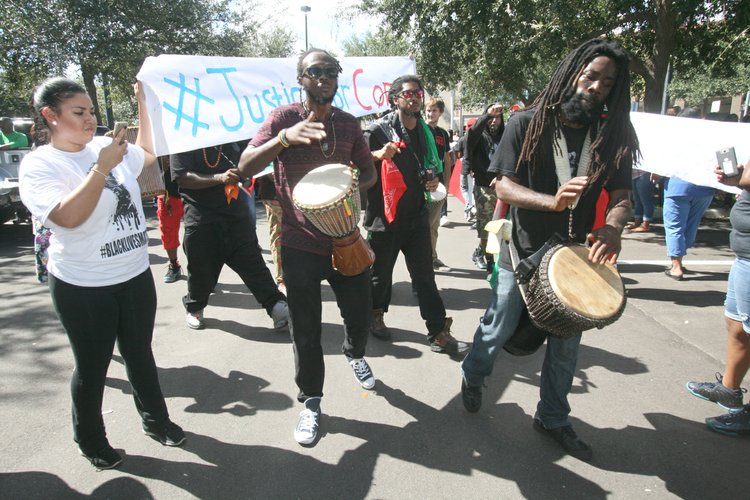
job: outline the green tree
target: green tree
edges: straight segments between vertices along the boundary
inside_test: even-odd
[[[394,56],[407,56],[414,53],[415,49],[404,36],[399,35],[385,28],[381,27],[374,33],[367,33],[361,37],[353,36],[342,43],[345,57],[360,57],[377,56],[381,57]]]
[[[106,82],[113,96],[130,96],[135,76],[145,57],[165,53],[233,56],[264,55],[278,56],[291,51],[292,35],[282,30],[263,33],[251,15],[253,4],[238,8],[229,0],[11,0],[0,13],[0,46],[6,56],[0,63],[3,81],[28,95],[30,80],[40,75],[60,74],[72,66],[79,68],[83,83],[94,102],[99,123],[101,118],[97,85]]]
[[[572,48],[592,37],[606,36],[619,41],[632,55],[632,71],[642,78],[647,111],[659,111],[668,66],[671,61],[677,71],[697,54],[704,58],[717,57],[722,47],[720,41],[734,37],[747,27],[750,17],[749,0],[719,0],[712,2],[693,0],[656,0],[648,2],[641,0],[559,0],[548,2],[519,0],[364,0],[362,8],[367,13],[381,16],[389,30],[407,37],[415,47],[420,66],[428,80],[449,87],[462,80],[466,94],[476,96],[510,95],[526,100],[532,99],[544,86],[557,62]]]

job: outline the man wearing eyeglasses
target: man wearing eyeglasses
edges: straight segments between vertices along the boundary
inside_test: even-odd
[[[388,93],[391,111],[372,125],[365,133],[376,164],[377,182],[368,192],[364,226],[369,232],[369,240],[376,257],[372,269],[373,301],[372,335],[382,340],[390,340],[390,333],[384,322],[383,316],[388,310],[391,298],[393,268],[399,252],[403,253],[417,294],[421,317],[425,320],[431,351],[454,354],[467,350],[468,345],[455,339],[450,332],[452,319],[448,318],[435,282],[427,204],[438,185],[437,175],[442,169],[433,134],[421,116],[424,94],[421,80],[415,75],[406,75],[395,79]]]
[[[298,399],[304,406],[294,432],[295,440],[304,446],[315,443],[321,412],[321,399],[323,395],[324,363],[321,341],[322,326],[321,281],[327,279],[335,295],[343,320],[345,337],[342,349],[360,385],[366,389],[374,388],[375,379],[364,357],[371,311],[370,269],[356,276],[345,276],[332,268],[332,241],[310,223],[292,202],[292,191],[305,174],[319,166],[338,163],[358,168],[360,188],[363,192],[376,182],[372,159],[357,118],[332,105],[338,86],[338,77],[342,70],[337,60],[324,50],[312,48],[301,55],[297,67],[298,81],[305,95],[304,101],[278,107],[270,114],[241,157],[239,167],[242,177],[249,177],[263,170],[268,163],[273,162],[276,196],[282,209],[281,254],[283,280],[286,285],[295,358],[295,381],[299,387]]]

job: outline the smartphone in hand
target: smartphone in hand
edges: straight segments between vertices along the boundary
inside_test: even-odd
[[[118,133],[122,130],[127,128],[127,122],[115,122],[115,124],[113,132],[113,137],[117,137]],[[118,143],[121,144],[125,141],[125,135],[123,135],[122,140]]]
[[[726,177],[735,177],[740,173],[738,168],[734,146],[729,148],[720,149],[716,153],[718,163],[723,172]]]

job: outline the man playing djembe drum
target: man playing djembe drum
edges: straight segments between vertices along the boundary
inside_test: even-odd
[[[510,204],[513,224],[511,242],[521,259],[531,256],[554,234],[567,235],[575,242],[591,241],[588,260],[595,263],[615,262],[621,248],[621,233],[631,211],[629,199],[631,168],[639,153],[638,142],[629,120],[630,96],[629,57],[623,49],[613,42],[596,39],[587,42],[571,52],[557,68],[550,83],[527,111],[518,113],[508,122],[498,153],[493,157],[490,170],[496,174],[495,188],[499,199]],[[478,412],[482,402],[482,386],[486,377],[490,375],[498,352],[515,332],[525,305],[515,280],[511,263],[509,244],[505,243],[501,248],[498,280],[490,303],[476,331],[472,349],[462,363],[462,399],[467,411]],[[568,454],[583,460],[591,460],[591,447],[576,436],[568,419],[570,408],[567,397],[572,385],[581,337],[580,333],[566,337],[548,335],[545,357],[541,371],[540,398],[533,422],[535,429],[554,438]],[[603,186],[609,191],[611,197],[604,226],[591,232],[595,214],[595,205]]]
[[[342,349],[360,384],[369,390],[376,382],[364,357],[371,312],[370,268],[353,276],[347,276],[332,268],[332,238],[319,231],[294,204],[292,192],[301,179],[313,169],[328,164],[354,165],[360,171],[359,186],[364,191],[374,183],[375,177],[370,153],[358,121],[351,115],[331,105],[338,89],[338,77],[342,70],[337,60],[325,51],[311,48],[300,56],[297,68],[298,81],[306,94],[306,101],[278,107],[268,117],[243,154],[239,164],[241,175],[249,177],[261,171],[269,162],[273,162],[276,194],[283,211],[281,238],[282,271],[290,310],[290,324],[295,356],[295,380],[299,388],[298,399],[305,407],[301,413],[293,436],[301,444],[313,444],[317,435],[324,378],[324,364],[321,340],[322,327],[321,282],[327,279],[335,295],[344,322],[345,338]]]

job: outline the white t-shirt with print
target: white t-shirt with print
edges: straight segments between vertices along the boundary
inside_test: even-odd
[[[42,146],[24,157],[20,167],[20,192],[23,203],[35,217],[52,230],[48,252],[48,272],[63,281],[78,286],[106,286],[124,282],[143,272],[149,267],[147,226],[142,207],[140,190],[136,178],[143,168],[144,150],[130,143],[122,161],[109,174],[100,198],[93,212],[85,222],[74,228],[60,227],[48,218],[51,211],[71,192],[83,183],[91,168],[97,160],[101,149],[111,143],[111,138],[95,137],[82,151],[72,153],[59,150],[49,145]]]

